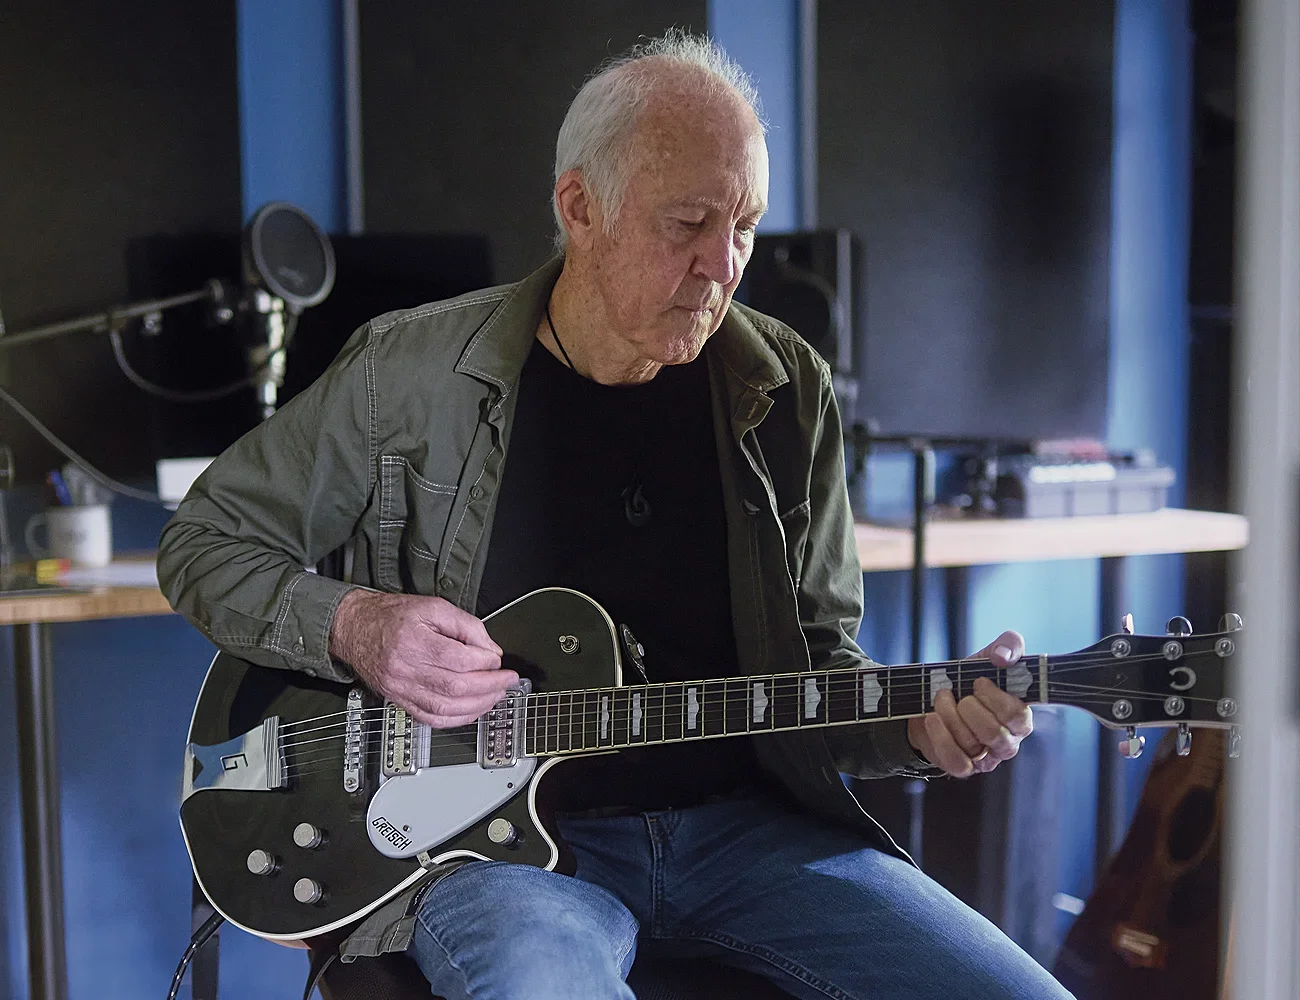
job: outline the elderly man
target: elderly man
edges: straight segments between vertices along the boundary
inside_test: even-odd
[[[591,78],[576,96],[558,135],[554,205],[563,257],[520,283],[378,318],[361,329],[318,383],[215,461],[162,536],[159,575],[174,604],[219,645],[251,660],[346,682],[356,678],[435,728],[473,722],[517,682],[479,618],[540,586],[568,586],[593,595],[642,640],[652,681],[865,664],[855,641],[862,598],[845,487],[840,425],[827,368],[791,329],[731,302],[767,202],[768,160],[753,84],[709,41],[675,33],[643,45]],[[1026,705],[987,682],[959,703],[942,691],[931,714],[901,722],[646,748],[565,763],[544,786],[577,867],[573,877],[522,865],[469,861],[367,922],[344,948],[350,955],[407,947],[438,994],[450,998],[630,998],[625,979],[637,948],[712,958],[760,972],[797,997],[1058,998],[1069,995],[998,930],[925,877],[848,795],[838,772],[871,777],[937,767],[962,777],[1009,759],[1031,727]],[[351,538],[356,548],[351,584],[301,571]],[[983,653],[1004,666],[1022,654],[1021,637],[1007,631]]]

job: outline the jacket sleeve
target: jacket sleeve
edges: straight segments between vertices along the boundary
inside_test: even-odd
[[[305,571],[350,538],[369,500],[374,473],[370,455],[375,419],[368,382],[371,342],[368,324],[351,338],[329,369],[310,387],[220,455],[197,480],[160,536],[157,576],[168,601],[218,647],[262,666],[293,668],[334,680],[350,681],[352,672],[327,654],[334,609],[351,585]]]
[[[821,371],[820,411],[814,432],[809,487],[810,521],[798,597],[801,626],[808,643],[813,670],[872,663],[856,643],[863,607],[863,584],[847,490],[842,424],[828,370]],[[826,728],[820,731],[839,771],[861,778],[882,777],[897,774],[938,774],[909,744],[905,720]]]

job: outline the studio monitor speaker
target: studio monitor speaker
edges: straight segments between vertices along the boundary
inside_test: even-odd
[[[738,300],[791,326],[830,364],[842,415],[851,421],[857,393],[856,339],[853,302],[855,274],[860,256],[857,240],[849,230],[841,229],[802,233],[758,234],[746,274],[736,296]]]

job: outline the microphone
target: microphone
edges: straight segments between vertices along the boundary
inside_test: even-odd
[[[243,233],[242,259],[246,290],[243,309],[251,319],[249,362],[256,379],[258,397],[264,420],[274,413],[285,374],[287,349],[301,312],[322,302],[331,292],[337,269],[330,239],[304,211],[286,202],[271,202],[255,211]]]

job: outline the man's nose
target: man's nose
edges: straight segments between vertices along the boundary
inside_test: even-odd
[[[731,284],[738,274],[739,261],[730,229],[722,233],[709,233],[704,239],[697,253],[695,271],[724,287]]]

